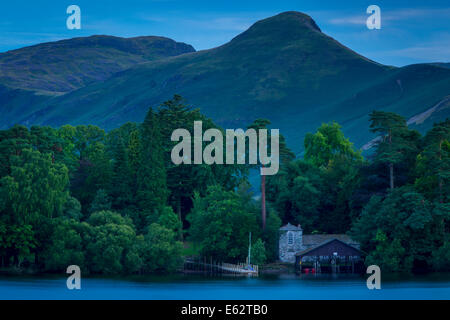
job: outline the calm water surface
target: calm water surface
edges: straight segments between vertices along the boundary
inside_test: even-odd
[[[432,274],[432,275],[390,279],[382,276],[382,290],[368,290],[366,286],[366,278],[357,276],[338,275],[334,277],[330,275],[307,275],[299,276],[291,275],[269,276],[261,276],[257,278],[231,277],[211,278],[191,275],[119,278],[82,278],[81,285],[81,290],[67,290],[65,276],[36,276],[32,277],[0,276],[0,299],[173,299],[177,300],[190,299],[211,299],[215,300],[248,299],[404,299],[450,299],[450,274]]]

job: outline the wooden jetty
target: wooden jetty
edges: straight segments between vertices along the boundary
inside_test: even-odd
[[[186,259],[184,263],[184,267],[183,269],[184,273],[192,273],[215,274],[228,274],[239,275],[258,276],[258,265],[249,264],[243,263],[234,264],[221,262],[217,262],[211,261],[207,262],[206,259]]]

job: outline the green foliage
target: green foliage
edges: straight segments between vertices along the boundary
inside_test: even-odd
[[[307,135],[304,140],[305,148],[305,155],[303,160],[296,160],[284,164],[279,174],[268,179],[268,198],[274,205],[285,223],[289,222],[301,225],[306,232],[319,231],[323,233],[344,233],[348,230],[351,223],[351,203],[354,190],[360,185],[360,167],[365,163],[359,151],[355,151],[351,142],[343,135],[340,125],[334,122],[329,124],[322,124],[316,133]]]
[[[388,165],[390,177],[390,188],[394,189],[394,166],[401,162],[411,162],[414,160],[418,150],[417,146],[420,134],[418,132],[409,130],[406,124],[406,120],[399,115],[394,113],[381,111],[373,111],[370,115],[371,124],[370,125],[371,131],[381,135],[377,144],[377,148],[376,152],[375,161]]]
[[[252,264],[261,265],[265,263],[267,259],[266,256],[266,252],[264,244],[262,240],[258,239],[254,244],[252,247],[251,258],[251,262]]]
[[[351,231],[352,237],[361,243],[362,249],[370,253],[366,262],[376,264],[381,267],[385,266],[387,271],[412,271],[413,264],[419,264],[426,263],[428,257],[434,246],[435,241],[438,241],[440,232],[436,232],[436,217],[433,209],[433,205],[411,187],[402,187],[396,189],[384,198],[374,196],[364,209],[359,219],[355,222]]]
[[[265,247],[265,252],[267,259],[267,261],[272,262],[278,260],[279,256],[279,249],[278,245],[279,235],[279,229],[283,223],[279,217],[277,212],[273,209],[269,208],[266,224],[266,228],[260,236],[264,243]]]
[[[311,230],[318,222],[318,217],[322,194],[322,178],[319,169],[309,163],[302,160],[296,160],[283,167],[281,171],[275,176],[268,179],[268,199],[274,203],[276,209],[280,214],[283,220],[302,225],[305,230]]]
[[[9,175],[2,177],[0,181],[0,198],[3,203],[3,209],[8,215],[11,222],[27,224],[33,224],[38,223],[40,216],[54,217],[61,213],[64,204],[67,199],[68,170],[65,166],[59,163],[53,163],[50,155],[41,153],[30,149],[23,149],[20,156],[14,156],[10,158],[11,166]]]
[[[433,251],[432,258],[432,265],[434,270],[437,271],[446,271],[450,270],[450,241],[446,241],[443,245],[437,248]]]
[[[69,131],[73,134],[70,139],[73,146],[73,157],[77,159],[78,164],[75,170],[71,176],[71,194],[80,201],[83,211],[87,212],[90,205],[99,189],[107,190],[111,180],[111,165],[108,153],[104,143],[105,141],[105,131],[93,125],[84,126],[80,125]]]
[[[113,159],[113,170],[110,187],[111,190],[110,193],[114,203],[114,208],[119,210],[125,208],[133,202],[133,195],[131,186],[133,182],[133,178],[128,156],[128,153],[124,143],[124,139],[120,136],[114,150]]]
[[[450,120],[448,119],[444,122],[435,124],[431,130],[426,135],[422,140],[425,146],[422,152],[417,156],[416,173],[417,178],[415,182],[416,187],[431,200],[437,200],[440,202],[448,202],[448,198],[450,194]]]
[[[242,262],[247,256],[249,231],[254,238],[252,262],[260,264],[278,259],[278,231],[282,223],[300,223],[307,233],[350,233],[368,255],[366,262],[380,265],[385,272],[434,270],[445,271],[449,269],[448,244],[450,209],[448,202],[449,188],[449,120],[437,124],[423,138],[415,131],[407,129],[404,119],[394,114],[379,112],[372,113],[372,130],[381,136],[373,161],[365,161],[343,134],[338,123],[323,124],[315,133],[305,137],[305,159],[295,159],[280,135],[281,166],[278,175],[267,177],[267,206],[266,229],[262,230],[261,204],[246,181],[247,167],[235,165],[172,165],[170,154],[173,144],[169,136],[174,129],[184,127],[191,132],[193,120],[202,120],[204,129],[217,127],[197,110],[189,108],[180,96],[176,95],[154,112],[150,109],[143,124],[128,123],[108,133],[95,126],[64,126],[59,128],[15,126],[0,133],[0,267],[33,265],[38,270],[61,272],[70,264],[82,265],[83,272],[116,274],[176,271],[183,251],[180,241],[185,233],[192,244],[191,253],[213,258],[217,261]],[[388,183],[394,176],[391,164],[395,166],[395,188],[387,189]],[[258,127],[268,125],[267,121],[259,119],[253,125]]]
[[[153,217],[154,213],[162,206],[166,204],[168,193],[166,181],[166,170],[164,164],[164,157],[160,125],[153,110],[149,109],[141,130],[141,162],[138,173],[137,182],[138,188],[137,190],[138,206],[143,215],[140,229],[156,221],[157,217]]]
[[[247,254],[248,246],[248,234],[252,231],[256,231],[257,227],[255,214],[249,213],[242,204],[238,195],[233,192],[224,190],[218,186],[212,186],[207,188],[207,195],[203,198],[197,193],[194,198],[194,206],[187,218],[191,225],[189,231],[190,236],[193,241],[199,244],[202,249],[202,254],[217,260],[228,261],[244,261]]]
[[[91,204],[89,211],[91,213],[97,212],[99,211],[110,210],[112,205],[111,206],[111,202],[110,198],[104,189],[99,189],[97,192],[95,197]]]
[[[344,157],[351,160],[357,160],[361,161],[362,159],[360,152],[353,149],[353,144],[346,138],[341,130],[341,126],[335,122],[327,124],[322,124],[315,134],[307,133],[304,140],[305,154],[305,160],[310,161],[318,167],[324,166],[327,167],[331,162],[337,158],[342,158]]]
[[[49,246],[45,248],[45,249],[41,256],[45,262],[45,270],[50,271],[62,271],[70,265],[77,265],[84,269],[86,268],[85,263],[85,254],[83,244],[83,239],[80,233],[81,223],[73,219],[55,219],[53,222],[53,230],[49,242]]]
[[[405,248],[401,246],[401,241],[398,239],[394,239],[393,241],[389,241],[389,240],[384,232],[378,229],[378,231],[374,240],[375,240],[377,244],[375,250],[370,253],[366,259],[366,265],[378,265],[383,271],[388,273],[393,272],[400,272],[404,271],[409,272],[412,267],[412,259],[411,255],[405,258]]]
[[[80,202],[76,199],[76,198],[69,196],[64,206],[63,212],[63,216],[69,219],[73,219],[79,222],[82,217],[81,206]]]
[[[7,224],[0,220],[0,251],[1,255],[5,257],[6,266],[8,266],[10,257],[14,257],[14,264],[19,266],[19,257],[29,255],[35,247],[36,249],[37,243],[34,232],[31,225],[19,225],[15,224],[11,225]]]
[[[156,223],[152,223],[148,228],[148,232],[144,235],[144,244],[142,256],[144,263],[144,269],[148,272],[173,272],[180,266],[181,262],[180,258],[182,247],[182,243],[175,240],[175,233],[171,230],[164,227]]]
[[[192,109],[181,96],[175,94],[171,99],[164,102],[160,107],[157,114],[158,122],[161,126],[161,130],[164,152],[165,165],[167,173],[167,186],[169,190],[169,202],[172,207],[178,216],[180,221],[184,221],[186,214],[192,209],[192,199],[195,192],[199,192],[202,196],[206,193],[206,186],[218,184],[227,190],[233,190],[239,183],[243,175],[246,175],[246,166],[242,165],[208,165],[204,164],[200,165],[174,165],[171,159],[171,153],[172,149],[178,142],[171,140],[172,131],[181,128],[188,130],[193,136],[193,127],[194,121],[202,121],[202,125],[203,131],[213,128],[221,129],[216,126],[211,120],[202,115],[198,109]]]
[[[133,226],[130,221],[124,218],[117,213],[109,211],[100,211],[92,214],[87,221],[89,224],[88,233],[85,238],[86,244],[86,253],[87,263],[91,272],[98,273],[118,274],[124,272],[124,264],[127,254],[131,249],[135,241],[136,235]]]
[[[167,229],[171,230],[176,233],[180,232],[182,228],[181,222],[178,217],[173,211],[171,207],[167,206],[163,207],[162,206],[157,223],[163,227]]]

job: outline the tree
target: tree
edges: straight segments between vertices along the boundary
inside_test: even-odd
[[[13,223],[25,224],[29,224],[33,225],[38,222],[41,216],[51,217],[59,215],[68,196],[66,189],[68,184],[68,170],[64,165],[57,163],[53,163],[49,154],[43,156],[40,152],[27,149],[23,149],[21,156],[12,156],[11,163],[11,174],[0,179],[0,198],[3,202],[3,210],[8,213]]]
[[[73,219],[77,221],[80,221],[82,217],[81,206],[80,202],[75,198],[71,196],[70,195],[65,203],[63,210],[63,214],[62,216],[68,219]]]
[[[434,270],[437,271],[446,271],[450,270],[450,241],[446,241],[443,245],[435,249],[432,254],[432,265]]]
[[[252,264],[261,265],[265,263],[267,258],[266,257],[266,252],[264,244],[262,240],[258,239],[254,244],[252,247],[251,258],[251,262]]]
[[[124,272],[124,265],[126,260],[127,254],[131,251],[136,240],[136,233],[130,220],[121,216],[117,213],[109,211],[100,211],[92,214],[87,221],[90,226],[87,233],[84,238],[86,249],[87,264],[91,272],[95,273],[118,274]]]
[[[412,265],[412,257],[410,256],[405,259],[405,249],[402,245],[400,239],[394,239],[393,241],[389,241],[389,240],[384,232],[379,229],[374,239],[377,244],[375,250],[370,253],[366,259],[366,265],[378,265],[385,272],[389,273],[394,272],[411,271]]]
[[[132,172],[129,164],[128,155],[123,139],[120,136],[118,139],[117,145],[115,149],[112,168],[112,176],[110,188],[110,193],[113,200],[113,205],[114,209],[118,210],[122,210],[128,206],[133,202],[131,184],[132,186]]]
[[[92,213],[100,211],[106,211],[110,210],[112,205],[111,202],[110,198],[104,189],[99,189],[96,194],[94,199],[91,204],[89,211],[89,213]]]
[[[416,145],[419,135],[417,132],[410,132],[406,124],[406,120],[401,116],[391,112],[373,111],[370,115],[370,119],[371,123],[370,127],[372,132],[377,133],[381,135],[377,144],[376,161],[387,164],[389,168],[389,184],[391,191],[394,187],[394,165],[406,159],[405,154],[416,152],[417,147]]]
[[[164,164],[164,155],[160,128],[155,114],[151,108],[150,108],[142,125],[141,132],[141,162],[137,181],[138,185],[137,195],[139,208],[143,215],[141,228],[157,220],[160,207],[165,205],[167,200],[166,170]]]
[[[273,203],[275,208],[285,223],[289,222],[299,224],[301,224],[303,229],[310,232],[318,228],[319,221],[319,214],[321,206],[329,202],[325,197],[327,195],[323,193],[324,185],[320,170],[312,164],[303,160],[296,160],[285,165],[275,178],[269,179],[268,190],[268,199]]]
[[[176,233],[180,232],[181,228],[181,222],[170,206],[166,206],[162,207],[160,215],[157,223],[163,227],[167,229],[171,230]]]
[[[199,245],[202,249],[201,253],[205,256],[219,260],[243,261],[247,255],[248,239],[249,231],[257,235],[256,218],[254,214],[248,212],[242,205],[240,198],[235,192],[229,191],[225,191],[219,186],[210,186],[207,190],[207,195],[203,198],[197,193],[194,198],[194,206],[187,218],[191,225],[189,230],[190,238]]]
[[[324,122],[319,128],[315,134],[307,133],[304,140],[305,154],[304,159],[311,162],[318,167],[324,166],[325,167],[329,166],[331,162],[337,158],[346,158],[352,160],[362,160],[361,152],[353,150],[353,144],[346,138],[341,130],[341,126],[335,122],[325,124]]]
[[[142,258],[144,262],[144,268],[146,272],[173,272],[180,266],[181,260],[181,252],[182,246],[181,242],[176,241],[174,232],[156,223],[152,223],[148,228],[147,232],[144,236],[144,243],[145,245],[142,249]]]
[[[102,142],[94,141],[85,148],[83,152],[84,158],[79,161],[79,165],[71,180],[71,189],[72,195],[78,199],[82,205],[83,210],[85,213],[90,206],[98,190],[101,189],[107,190],[111,182],[111,177],[112,173],[110,160],[105,146]]]
[[[0,220],[0,266],[9,267],[11,256],[13,259],[13,264],[18,267],[20,264],[20,257],[27,256],[34,250],[38,244],[32,226],[28,224],[24,225],[14,224],[8,224]]]
[[[264,231],[266,227],[266,179],[265,175],[261,175],[261,204],[262,230]],[[258,133],[258,130],[265,129],[267,130],[267,126],[270,125],[270,121],[266,119],[257,119],[247,128],[251,129],[255,129]],[[259,153],[259,143],[258,145],[258,155]],[[262,167],[264,167],[264,164],[261,164]]]
[[[448,202],[448,196],[450,193],[449,183],[450,175],[450,120],[449,119],[440,123],[434,124],[433,128],[429,131],[423,139],[424,149],[417,157],[416,170],[417,179],[415,185],[430,199],[436,199],[441,203]]]
[[[42,255],[43,259],[45,262],[45,270],[50,271],[64,271],[70,265],[77,265],[84,269],[85,267],[85,255],[82,236],[79,232],[79,228],[80,222],[73,219],[64,219],[58,218],[53,221],[53,230],[50,239],[49,244],[45,249]]]
[[[263,233],[262,230],[258,228],[254,228],[252,235],[256,238],[260,237],[264,244],[265,248],[265,254],[267,258],[267,261],[274,261],[278,259],[278,249],[279,229],[281,226],[281,220],[279,217],[277,212],[269,202],[266,220],[266,228]],[[259,214],[261,211],[261,202],[255,200],[254,194],[248,181],[244,180],[239,185],[236,191],[241,207],[246,212],[254,215],[256,218],[257,225],[261,225],[261,215]]]
[[[246,167],[242,165],[224,165],[211,164],[192,165],[182,164],[176,165],[172,162],[171,155],[173,147],[179,142],[172,141],[171,137],[174,130],[182,128],[188,131],[193,135],[194,121],[202,121],[202,127],[203,131],[213,128],[221,130],[209,119],[200,113],[199,109],[195,109],[188,105],[186,101],[179,95],[174,95],[171,99],[164,102],[158,110],[157,117],[160,124],[164,151],[165,163],[167,175],[167,185],[169,192],[168,200],[183,225],[186,214],[192,209],[192,199],[196,191],[205,196],[206,187],[210,185],[219,184],[226,190],[233,190],[238,184],[242,178],[246,173]],[[180,229],[179,236],[183,235]]]
[[[22,154],[22,150],[27,149],[31,149],[32,147],[30,140],[31,140],[30,134],[28,129],[24,126],[20,125],[16,125],[8,130],[4,130],[0,131],[0,178],[7,175],[11,174],[11,161],[14,156],[18,157]]]
[[[136,130],[131,131],[129,136],[127,149],[128,151],[128,158],[129,166],[131,181],[131,193],[133,205],[137,204],[136,203],[137,185],[138,174],[141,161],[141,153],[140,153],[142,149],[141,145],[139,129],[134,129]]]
[[[415,268],[425,268],[429,257],[440,235],[436,233],[436,218],[432,204],[410,186],[396,188],[385,197],[373,196],[364,209],[360,217],[354,224],[351,231],[351,237],[360,242],[362,250],[370,253],[365,263],[379,264],[382,269],[385,265],[387,270],[411,272]]]

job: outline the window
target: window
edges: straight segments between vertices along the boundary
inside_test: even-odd
[[[294,237],[293,233],[289,231],[288,234],[288,245],[293,245],[294,241]]]

